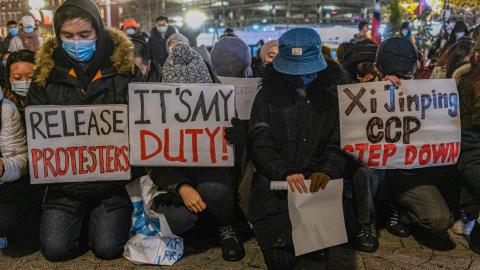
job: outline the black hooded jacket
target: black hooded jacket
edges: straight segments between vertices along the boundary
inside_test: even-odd
[[[316,80],[306,91],[306,97],[300,97],[295,88],[283,75],[275,71],[271,65],[267,66],[261,89],[256,97],[252,111],[250,123],[250,132],[251,148],[254,162],[258,171],[272,180],[285,180],[287,176],[293,173],[303,173],[307,178],[311,173],[320,171],[329,175],[333,178],[342,176],[343,170],[343,159],[339,145],[339,129],[337,91],[337,85],[345,84],[348,80],[348,74],[336,63],[329,61],[327,69],[319,73]]]
[[[59,38],[60,24],[55,22],[55,30],[57,37],[51,36],[45,39],[37,54],[36,63],[37,69],[26,98],[26,105],[80,105],[103,104],[127,104],[128,92],[128,84],[131,79],[131,72],[133,68],[133,55],[132,44],[126,35],[119,31],[111,30],[105,30],[98,10],[93,2],[86,0],[68,0],[56,11],[55,18],[60,17],[63,8],[69,5],[84,9],[92,18],[98,35],[97,44],[97,53],[85,72],[82,72],[77,63],[66,54],[61,47]],[[93,183],[58,184],[49,186],[46,206],[67,211],[73,211],[76,206],[71,204],[72,200],[64,200],[65,196],[75,200],[87,197],[92,197],[100,200],[113,192],[118,192],[119,197],[126,196],[122,182],[95,182]],[[105,202],[106,207],[111,209],[119,206],[119,200],[115,202]],[[125,200],[120,200],[120,204],[130,204],[128,195]],[[82,189],[90,191],[80,194]]]
[[[164,36],[154,27],[151,32],[151,37],[148,42],[148,46],[152,59],[154,60],[162,66],[165,62],[168,56],[167,48],[166,43],[167,39],[173,34],[178,32],[176,28],[170,25],[169,25],[166,32]]]
[[[267,65],[261,88],[255,99],[250,120],[249,143],[252,158],[257,171],[252,183],[248,216],[253,223],[257,239],[262,249],[291,244],[291,228],[288,214],[287,195],[286,191],[271,191],[269,187],[270,181],[281,181],[291,174],[298,173],[304,174],[307,179],[313,172],[321,172],[328,175],[333,179],[338,179],[344,172],[346,160],[340,150],[339,119],[337,92],[337,86],[348,82],[348,74],[341,66],[332,61],[327,61],[328,65],[327,69],[319,73],[317,79],[306,89],[306,97],[298,94],[294,85],[287,77],[275,71],[271,64]]]

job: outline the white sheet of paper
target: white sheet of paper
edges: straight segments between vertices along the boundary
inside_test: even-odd
[[[326,188],[315,193],[301,193],[288,191],[288,205],[290,218],[292,226],[292,236],[296,256],[298,256],[327,248],[333,246],[348,242],[346,230],[342,203],[343,185],[343,179],[330,181]],[[311,180],[306,180],[307,187],[309,187]]]

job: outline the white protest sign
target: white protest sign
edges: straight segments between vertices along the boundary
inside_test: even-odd
[[[344,217],[342,200],[343,188],[343,179],[330,181],[325,189],[314,193],[309,192],[305,193],[293,192],[289,189],[288,196],[288,202],[289,214],[292,226],[292,237],[296,256],[298,256],[348,242]],[[306,180],[306,185],[310,186],[310,180]]]
[[[340,113],[341,146],[344,152],[352,156],[359,162],[372,168],[385,169],[409,169],[427,167],[451,165],[456,164],[460,154],[461,132],[459,98],[454,80],[409,80],[402,82],[400,87],[396,88],[384,81],[380,82],[367,83],[338,86],[339,107]]]
[[[234,90],[232,86],[217,84],[171,84],[149,83],[131,83],[129,87],[130,142],[131,146],[130,158],[132,165],[147,166],[170,166],[231,167],[234,163],[234,156],[233,149],[224,138],[225,128],[230,126],[230,121],[235,116],[234,101]]]
[[[100,105],[96,106],[30,106],[26,108],[25,116],[27,130],[28,150],[31,184],[39,184],[70,182],[99,181],[116,180],[126,180],[130,179],[128,132],[128,111],[126,105]]]
[[[235,106],[239,119],[244,120],[249,120],[250,118],[251,110],[253,106],[254,100],[259,90],[259,85],[261,81],[261,78],[241,78],[223,77],[219,77],[219,80],[224,84],[235,85]]]

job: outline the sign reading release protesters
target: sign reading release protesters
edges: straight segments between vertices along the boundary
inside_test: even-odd
[[[461,130],[458,92],[454,80],[410,80],[402,82],[400,87],[396,88],[387,82],[376,82],[338,86],[339,106],[340,112],[341,146],[344,152],[350,154],[361,163],[373,168],[394,169],[407,169],[449,165],[457,163],[460,152]]]
[[[234,160],[232,147],[228,145],[224,137],[226,127],[230,126],[230,122],[235,113],[234,102],[235,96],[233,86],[214,84],[168,84],[146,83],[131,83],[129,87],[129,106],[131,158],[132,165],[147,166],[233,166]]]
[[[130,174],[128,136],[128,111],[126,105],[99,105],[97,106],[30,106],[26,108],[26,121],[31,183],[38,184],[69,182],[100,181],[115,180],[130,180]]]

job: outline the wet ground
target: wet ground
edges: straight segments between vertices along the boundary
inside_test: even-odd
[[[187,246],[185,252],[190,254],[173,266],[169,267],[143,266],[136,266],[123,258],[110,261],[97,260],[90,251],[72,261],[61,263],[54,263],[46,261],[37,249],[38,245],[34,239],[24,240],[21,245],[14,246],[0,255],[0,269],[66,269],[78,270],[109,269],[115,270],[132,269],[170,269],[174,270],[205,269],[213,270],[218,269],[265,269],[261,253],[254,240],[247,241],[245,245],[248,254],[243,260],[235,263],[225,262],[221,257],[220,249],[215,246],[212,235],[199,238],[204,240],[191,241]],[[375,253],[367,253],[355,252],[346,246],[336,247],[331,250],[327,268],[336,270],[349,269],[375,270],[398,269],[480,269],[480,256],[470,251],[464,237],[451,235],[456,245],[453,250],[445,251],[435,251],[422,245],[412,237],[404,239],[398,238],[381,229],[380,234],[380,249]]]

